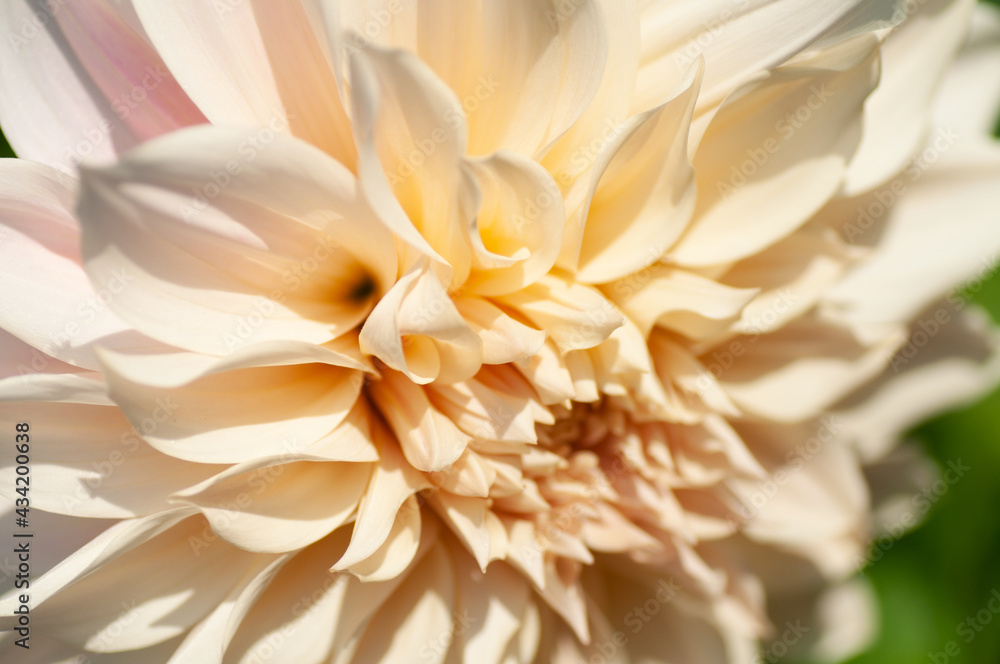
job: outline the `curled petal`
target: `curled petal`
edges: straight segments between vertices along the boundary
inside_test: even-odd
[[[482,365],[483,348],[481,339],[463,318],[439,280],[425,267],[418,266],[401,278],[375,307],[361,331],[360,342],[362,351],[378,358],[390,367],[405,374],[409,379],[418,384],[434,382],[450,383],[462,380],[475,374]]]

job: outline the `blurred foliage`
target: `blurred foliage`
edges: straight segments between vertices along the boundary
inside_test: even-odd
[[[14,152],[8,143],[1,131],[0,133],[0,158],[15,157]]]

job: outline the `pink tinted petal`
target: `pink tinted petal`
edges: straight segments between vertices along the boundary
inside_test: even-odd
[[[204,117],[177,84],[156,52],[106,0],[83,3],[51,3],[50,10],[25,0],[13,0],[0,6],[0,23],[15,27],[8,35],[11,59],[0,71],[0,120],[12,145],[21,157],[38,161],[69,171],[82,160],[109,160],[137,143],[181,127],[206,122]]]

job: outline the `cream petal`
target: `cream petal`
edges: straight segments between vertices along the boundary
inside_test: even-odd
[[[831,573],[837,568],[850,571],[855,557],[835,554],[833,548],[825,551],[815,546],[815,542],[844,537],[854,542],[855,553],[860,552],[867,537],[868,491],[853,451],[841,445],[822,445],[811,457],[807,451],[812,449],[804,439],[800,451],[791,453],[792,463],[786,470],[778,490],[759,507],[751,502],[764,485],[738,481],[734,484],[738,497],[747,504],[753,504],[753,517],[744,528],[747,536],[758,541],[780,545],[804,555]],[[741,429],[753,449],[756,441]],[[767,426],[763,425],[758,429],[766,434]]]
[[[0,423],[28,422],[31,427],[31,506],[42,510],[81,517],[100,518],[120,518],[141,516],[169,508],[167,497],[173,492],[197,483],[223,468],[218,466],[189,464],[160,453],[144,442],[116,407],[81,404],[24,403],[0,405]],[[0,477],[4,478],[3,493],[12,499],[17,498],[14,459],[12,455],[0,465]]]
[[[108,306],[123,319],[157,339],[190,350],[222,355],[249,341],[296,340],[322,344],[356,326],[395,277],[395,254],[383,250],[392,237],[363,202],[352,174],[324,153],[294,138],[245,129],[205,127],[175,133],[137,148],[113,168],[84,171],[79,213],[83,224],[83,253],[87,272],[97,287],[119,291]],[[278,178],[284,186],[272,186]]]
[[[893,358],[884,372],[873,381],[835,406],[863,461],[873,462],[890,452],[905,431],[935,414],[971,401],[991,389],[1000,377],[1000,357],[997,352],[999,340],[980,310],[967,307],[962,300],[959,305],[943,300],[927,309],[912,323],[910,339]]]
[[[523,288],[549,271],[560,251],[565,217],[560,190],[546,171],[535,162],[513,153],[503,152],[466,163],[478,184],[481,201],[476,217],[471,225],[472,273],[462,287],[463,292],[485,295],[499,295]]]
[[[84,518],[63,515],[39,509],[29,513],[29,522],[33,533],[31,563],[32,584],[83,546],[117,523],[114,519]],[[12,548],[0,558],[0,567],[4,571],[0,576],[0,597],[14,590],[17,581],[16,574],[17,557]],[[18,508],[13,500],[0,496],[0,519],[10,523],[14,522]]]
[[[930,117],[928,110],[938,90],[941,79],[966,35],[970,18],[975,4],[974,0],[936,0],[916,5],[912,14],[892,32],[881,48],[882,71],[878,86],[865,103],[863,138],[847,172],[844,188],[846,194],[855,195],[880,185],[898,173],[921,147],[929,127]]]
[[[444,661],[454,634],[455,577],[450,556],[442,544],[435,544],[393,593],[392,600],[380,608],[377,619],[370,622],[360,640],[352,660],[358,662],[397,662],[413,660],[414,656],[429,664],[440,664]]]
[[[537,603],[530,600],[526,605],[524,613],[521,619],[521,627],[516,638],[511,641],[503,664],[520,664],[526,662],[534,662],[539,649],[542,629],[540,614]]]
[[[1000,179],[1000,145],[984,145],[977,151],[958,150],[941,156],[953,141],[954,132],[940,129],[929,141],[928,161],[919,160],[890,185],[862,204],[845,228],[850,240],[867,232],[877,234],[881,229],[870,227],[879,216],[870,214],[877,204],[884,213],[878,195],[895,200],[900,192],[906,193],[891,212],[876,248],[869,259],[850,272],[842,282],[826,294],[828,299],[850,321],[858,323],[886,323],[911,319],[929,303],[950,292],[951,297],[958,298],[952,289],[964,280],[981,277],[991,270],[1000,253],[1000,225],[995,223],[996,186]]]
[[[343,421],[327,435],[297,451],[296,457],[309,460],[320,461],[369,462],[377,461],[379,457],[371,435],[371,408],[365,400],[359,399]]]
[[[981,141],[984,137],[992,135],[996,127],[996,119],[1000,109],[1000,10],[986,3],[977,3],[974,8],[972,30],[957,59],[946,72],[942,84],[934,101],[933,113],[935,126],[952,127],[959,136],[958,141]]]
[[[116,373],[110,365],[107,375],[109,393],[137,429],[153,447],[172,456],[201,463],[236,463],[269,456],[301,452],[323,445],[323,439],[348,417],[359,395],[363,381],[361,372],[321,364],[299,365],[241,369],[208,375],[180,387],[157,387],[138,383]]]
[[[631,578],[607,569],[603,586],[608,594],[603,607],[609,616],[622,616],[627,628],[628,652],[634,661],[673,661],[694,664],[735,664],[741,661],[753,661],[749,654],[747,659],[729,658],[720,625],[713,624],[704,607],[695,605],[678,589],[678,581],[674,577],[656,578],[649,575],[642,579]],[[659,606],[656,613],[642,608],[647,604]]]
[[[179,508],[159,512],[143,517],[119,521],[67,556],[32,583],[34,604],[39,606],[71,584],[102,568],[114,560],[154,538],[190,516],[194,510]],[[16,605],[17,593],[12,590],[0,598],[0,604],[4,609],[4,616],[11,616]],[[15,621],[3,626],[4,630],[14,625]]]
[[[719,381],[726,392],[741,409],[779,422],[794,422],[816,416],[823,410],[878,374],[904,339],[898,331],[888,333],[878,342],[870,346],[863,345],[847,328],[821,320],[816,314],[794,321],[773,334],[738,337],[737,341],[744,353],[734,360],[723,347],[717,357],[727,359],[728,369],[717,360]]]
[[[593,347],[607,339],[611,332],[622,325],[624,317],[596,290],[551,272],[523,290],[497,298],[499,302],[512,307],[541,329],[545,330],[562,353]]]
[[[568,212],[573,212],[583,203],[587,193],[588,181],[597,157],[608,142],[617,136],[626,120],[633,113],[628,109],[639,61],[639,24],[637,3],[623,3],[612,0],[596,0],[593,4],[600,12],[604,28],[601,35],[595,35],[588,47],[579,51],[589,53],[595,60],[591,76],[601,76],[596,82],[595,92],[582,114],[544,155],[541,161],[564,190]],[[571,4],[559,4],[555,17],[563,21],[574,16],[583,5],[575,2]],[[661,89],[661,94],[669,92],[670,87]],[[664,100],[658,98],[657,105]]]
[[[500,517],[508,533],[508,539],[507,562],[531,581],[535,588],[544,589],[546,577],[544,567],[545,563],[538,540],[535,523],[525,519],[521,519],[505,514]]]
[[[202,664],[222,664],[224,653],[242,621],[275,577],[292,556],[286,555],[269,562],[267,557],[262,557],[257,574],[250,573],[243,583],[236,585],[209,615],[196,625],[173,652],[168,664],[183,664],[187,662],[196,661]],[[145,650],[142,657],[146,657]]]
[[[0,385],[28,380],[39,375],[49,377],[60,376],[64,378],[70,377],[92,376],[93,372],[84,371],[79,368],[56,359],[46,354],[0,327]],[[4,394],[10,395],[9,388]]]
[[[84,656],[89,664],[127,664],[134,655],[133,651],[126,651],[122,653],[91,653],[81,654],[80,647],[67,644],[58,640],[35,634],[31,635],[29,651],[13,644],[20,637],[15,633],[7,633],[0,637],[0,656],[4,657],[17,655],[23,664],[79,664]],[[151,664],[166,664],[183,639],[183,635],[142,650],[143,663]]]
[[[691,425],[710,413],[720,413],[731,416],[741,415],[740,408],[718,379],[725,376],[713,363],[703,362],[694,356],[691,351],[670,338],[668,332],[656,331],[649,339],[650,353],[673,410],[673,421]]]
[[[565,622],[572,630],[579,642],[585,645],[590,644],[590,633],[586,598],[582,587],[577,578],[578,572],[570,572],[564,577],[564,570],[560,569],[565,563],[566,567],[579,566],[579,563],[547,557],[545,564],[545,582],[544,589],[539,591],[540,596]],[[572,581],[565,578],[572,577]]]
[[[569,11],[556,0],[477,0],[457,6],[444,0],[421,0],[411,3],[395,3],[380,0],[341,4],[342,26],[355,33],[355,43],[360,49],[373,50],[379,46],[412,50],[449,86],[460,103],[456,108],[456,117],[468,118],[470,153],[480,156],[505,148],[530,157],[542,151],[578,120],[597,90],[604,70],[608,39],[600,3],[587,0],[575,3]]]
[[[205,532],[202,519],[193,518],[133,551],[61,592],[33,612],[36,625],[58,633],[61,638],[78,643],[91,650],[112,652],[149,646],[183,633],[206,616],[246,577],[256,575],[269,560],[252,554],[242,553],[216,541],[195,551],[189,539]],[[87,602],[88,611],[80,613],[80,602]]]
[[[24,372],[0,381],[0,402],[48,402],[77,403],[106,406],[113,405],[106,393],[106,389],[100,374],[94,372],[78,373],[38,373],[25,366]]]
[[[467,448],[458,459],[447,469],[431,474],[431,478],[438,487],[450,493],[461,496],[485,498],[491,494],[491,488],[497,477],[496,468],[486,459],[471,448]]]
[[[574,397],[575,389],[572,376],[566,364],[567,358],[563,357],[555,343],[549,338],[530,359],[527,363],[518,363],[513,366],[529,380],[538,394],[541,401],[547,405],[564,402]]]
[[[240,348],[223,359],[198,353],[176,352],[166,347],[157,353],[122,353],[102,349],[98,351],[102,367],[105,372],[135,383],[162,388],[177,388],[212,375],[245,369],[260,369],[268,367],[299,367],[306,365],[337,367],[358,371],[373,372],[371,368],[360,361],[331,347],[298,342],[275,342],[255,344]]]
[[[380,457],[375,467],[364,495],[361,500],[349,547],[331,568],[335,571],[346,570],[355,564],[362,562],[378,552],[392,532],[397,516],[409,497],[432,486],[425,476],[418,472],[409,464],[391,435],[380,427],[374,427],[373,432]]]
[[[771,245],[807,222],[841,187],[847,164],[860,142],[860,123],[864,101],[878,82],[877,39],[869,35],[826,50],[769,74],[731,94],[713,119],[695,155],[694,166],[697,177],[698,201],[691,226],[667,255],[682,265],[705,266],[743,259]]]
[[[759,292],[758,288],[733,288],[682,269],[658,263],[619,280],[601,289],[638,328],[646,338],[656,325],[696,339],[721,331],[725,325],[739,318],[743,310]]]
[[[586,283],[603,283],[626,276],[649,266],[659,259],[684,231],[694,211],[696,195],[694,171],[688,157],[688,129],[703,70],[699,66],[693,68],[667,101],[656,108],[630,118],[621,131],[602,151],[594,167],[587,202],[580,211],[586,217],[579,232],[579,254],[574,263],[577,278]]]
[[[300,662],[318,664],[327,660],[338,631],[332,627],[342,620],[364,620],[367,616],[341,616],[349,578],[330,574],[328,561],[341,553],[347,542],[347,532],[341,530],[298,553],[280,568],[271,581],[255,599],[235,628],[222,661],[227,664],[245,664],[264,660],[280,663]]]
[[[216,534],[224,540],[245,550],[264,553],[280,553],[300,549],[324,537],[348,521],[355,513],[372,471],[372,464],[362,463],[294,461],[283,463],[259,462],[253,461],[234,466],[196,486],[175,494],[175,500],[194,506],[202,512]]]
[[[618,510],[605,502],[600,501],[595,504],[598,515],[596,519],[587,520],[583,526],[582,538],[589,549],[595,552],[604,552],[619,553],[635,550],[650,549],[655,550],[661,547],[657,540],[633,523]]]
[[[108,310],[108,304],[126,284],[115,283],[112,290],[95,291],[80,265],[78,226],[73,214],[77,187],[75,180],[48,166],[21,160],[0,159],[0,300],[0,326],[49,356],[89,369],[98,368],[92,349],[94,342],[115,348],[149,343]]]
[[[437,277],[422,264],[417,266],[401,278],[375,307],[361,331],[360,342],[362,351],[379,358],[390,367],[402,372],[412,381],[419,384],[434,382],[451,383],[469,378],[478,371],[482,364],[482,341],[477,333],[467,324]]]
[[[507,390],[503,384],[488,375],[482,375],[481,379],[472,379],[448,386],[434,386],[428,389],[427,395],[434,406],[460,429],[473,438],[521,443],[535,443],[537,439],[534,415],[529,401],[511,390]]]
[[[489,664],[504,664],[505,653],[522,628],[522,620],[531,599],[531,588],[528,582],[510,567],[502,563],[492,564],[483,574],[469,556],[456,555],[454,559],[456,567],[456,627],[454,641],[449,652],[448,664],[474,661]]]
[[[786,63],[796,55],[810,49],[839,42],[859,34],[892,25],[903,3],[890,0],[867,2],[863,0],[750,0],[736,4],[723,1],[681,0],[656,0],[643,4],[640,12],[641,38],[641,63],[632,108],[645,109],[655,106],[657,91],[676,83],[699,57],[705,58],[705,79],[699,101],[700,109],[716,105],[727,95],[758,73]]]
[[[439,491],[428,495],[428,502],[473,556],[481,571],[485,571],[490,561],[491,547],[491,537],[487,519],[487,500],[482,498],[459,496]]]
[[[371,397],[392,429],[407,460],[417,470],[432,472],[444,470],[457,460],[471,440],[471,436],[460,430],[452,420],[434,406],[424,388],[413,384],[399,373],[384,371],[381,380],[372,382],[368,387]]]
[[[178,523],[187,514],[186,510],[161,513],[149,518],[126,521],[113,527],[33,584],[33,623],[66,640],[95,651],[110,652],[150,646],[185,632],[213,609],[245,575],[255,570],[262,557],[242,552],[219,541],[200,517],[192,517]],[[91,608],[83,614],[78,610],[83,601]]]
[[[838,282],[857,257],[832,229],[822,224],[810,222],[783,240],[763,251],[731,266],[718,280],[725,285],[740,288],[757,288],[763,291],[743,308],[740,320],[733,326],[734,330],[746,334],[762,334],[771,332],[804,314],[823,299],[830,288]],[[840,207],[831,205],[831,216]],[[827,212],[820,212],[820,219],[824,218]]]
[[[467,144],[466,128],[453,94],[426,66],[411,54],[400,51],[389,51],[372,46],[364,51],[351,51],[352,124],[359,153],[360,184],[372,207],[383,221],[407,246],[404,255],[404,269],[422,258],[430,259],[436,276],[453,288],[467,279],[471,257],[465,234],[478,205],[459,167]]]
[[[391,580],[402,574],[412,563],[417,553],[422,537],[423,522],[419,502],[415,496],[409,496],[397,514],[390,533],[381,547],[366,559],[354,564],[346,570],[365,583]],[[428,521],[426,525],[436,531],[436,522]]]
[[[108,161],[138,143],[181,127],[206,122],[204,117],[178,85],[158,55],[128,23],[114,4],[105,0],[95,0],[84,9],[75,3],[39,5],[28,0],[13,0],[0,7],[0,22],[12,27],[6,35],[12,58],[0,74],[0,117],[8,139],[20,157],[72,172],[80,161]]]
[[[303,550],[283,566],[241,622],[223,660],[227,664],[249,664],[263,660],[285,664],[299,663],[320,664],[351,650],[352,642],[406,577],[402,576],[388,582],[363,584],[349,575],[331,572],[328,563],[342,554],[349,537],[348,529],[343,529]]]
[[[297,0],[285,3],[257,2],[209,4],[183,1],[167,5],[146,0],[132,0],[138,15],[147,34],[183,87],[212,123],[258,126],[298,136],[325,151],[349,168],[353,168],[356,157],[346,111],[341,101],[335,76],[324,54],[326,45],[313,30],[302,4]]]
[[[481,337],[483,348],[483,364],[506,364],[528,359],[535,355],[545,343],[546,333],[526,325],[512,317],[489,300],[475,297],[458,297],[452,301],[465,321]]]

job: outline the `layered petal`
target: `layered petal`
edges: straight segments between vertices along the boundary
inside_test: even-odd
[[[80,208],[83,231],[83,255],[88,274],[100,289],[126,280],[109,308],[140,330],[163,342],[219,356],[250,341],[294,340],[321,343],[337,337],[359,323],[395,277],[395,255],[377,249],[392,238],[361,198],[352,174],[335,161],[305,143],[269,132],[205,127],[177,133],[139,148],[115,167],[84,172]],[[290,184],[277,189],[266,185],[279,177]]]
[[[44,163],[70,173],[82,161],[108,161],[145,140],[183,127],[206,122],[205,117],[180,88],[173,73],[130,21],[124,8],[107,0],[95,0],[85,8],[76,3],[39,4],[25,0],[13,0],[0,7],[0,18],[10,29],[7,35],[12,62],[0,75],[0,119],[8,139],[21,158]],[[68,116],[64,109],[75,109]]]

